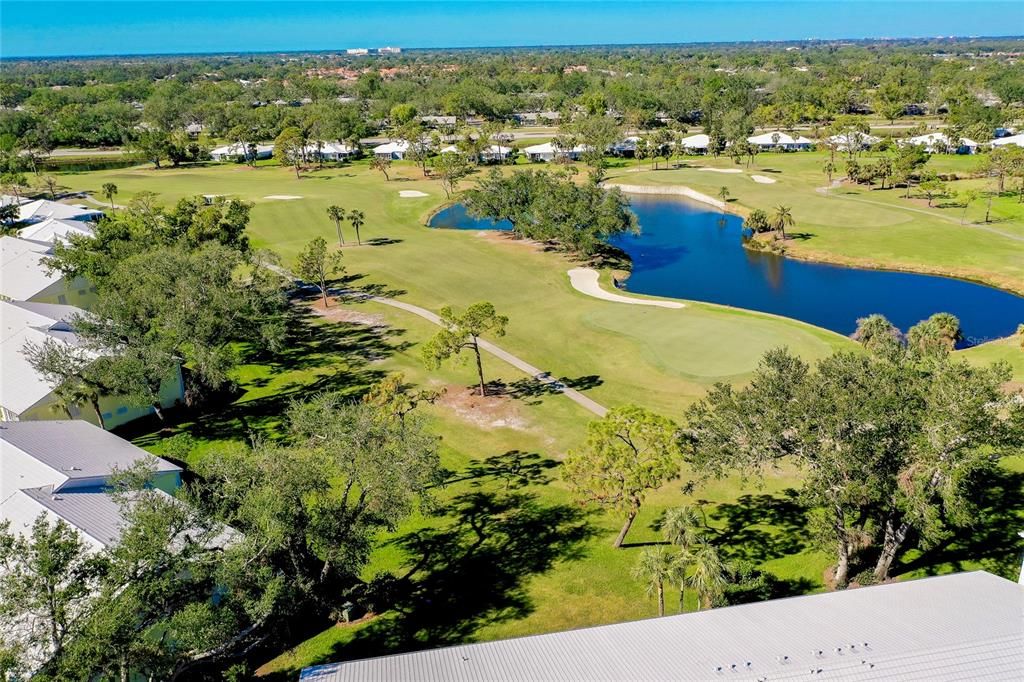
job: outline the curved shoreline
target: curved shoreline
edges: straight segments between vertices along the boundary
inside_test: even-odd
[[[841,266],[866,270],[897,272],[943,277],[991,287],[1016,296],[1024,297],[1024,284],[1018,285],[991,279],[991,274],[987,278],[976,273],[959,273],[940,270],[936,268],[906,264],[882,264],[867,260],[817,251],[802,253],[787,249],[781,257],[807,262]],[[709,205],[734,215],[745,217],[745,214],[722,201],[682,185],[633,185],[608,182],[605,186],[616,187],[628,194],[679,196]]]

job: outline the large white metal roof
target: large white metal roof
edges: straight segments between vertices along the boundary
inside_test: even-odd
[[[399,681],[433,682],[615,680],[859,680],[1024,680],[1024,587],[981,571],[749,604],[694,613],[530,637],[452,647],[306,668],[300,682]]]

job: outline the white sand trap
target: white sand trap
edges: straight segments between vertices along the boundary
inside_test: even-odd
[[[401,190],[398,195],[402,198],[414,198],[425,197],[429,196],[428,194],[417,190]]]
[[[716,168],[702,167],[698,170],[703,171],[721,173],[731,174],[735,174],[742,173],[742,170],[738,169],[722,169]]]
[[[596,270],[589,268],[575,268],[568,271],[571,284],[576,290],[586,295],[607,301],[637,305],[643,305],[677,309],[686,307],[684,303],[671,301],[649,300],[633,298],[609,292],[602,289],[599,284],[599,274]]]
[[[302,196],[294,195],[268,195],[264,197],[264,199],[275,200],[298,200],[303,198]]]
[[[777,181],[773,178],[765,176],[759,175],[750,175],[751,179],[756,183],[763,184],[775,184]]]

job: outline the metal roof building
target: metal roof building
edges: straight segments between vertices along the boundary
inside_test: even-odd
[[[300,682],[398,681],[447,682],[534,680],[761,680],[1024,680],[1024,587],[984,572],[971,572],[858,589],[741,605],[682,615],[499,641],[482,643],[304,668]]]

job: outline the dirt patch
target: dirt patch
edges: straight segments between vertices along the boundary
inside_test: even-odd
[[[548,247],[543,242],[527,239],[514,239],[509,232],[494,230],[481,230],[476,233],[478,237],[489,240],[523,248],[536,252],[542,252],[546,251]]]
[[[331,321],[363,325],[378,328],[383,328],[388,326],[383,315],[363,312],[340,307],[335,299],[331,299],[331,306],[325,309],[322,298],[309,306],[315,314]]]
[[[426,197],[430,195],[422,191],[414,190],[401,190],[398,195],[402,198],[415,198]]]
[[[750,176],[752,180],[756,183],[761,184],[775,184],[777,181],[773,178],[761,175],[755,175]]]
[[[477,389],[460,386],[447,386],[437,404],[450,410],[463,420],[484,428],[509,428],[519,430],[528,430],[528,422],[519,412],[519,407],[509,397],[502,395],[489,395],[481,397]]]
[[[267,195],[262,198],[270,200],[298,200],[304,197],[297,195]]]

